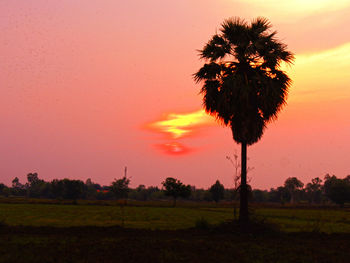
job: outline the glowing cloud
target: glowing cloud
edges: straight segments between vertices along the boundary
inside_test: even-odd
[[[189,148],[180,143],[176,142],[170,142],[172,143],[167,143],[156,145],[156,147],[164,153],[170,155],[183,155],[192,152],[192,149]]]
[[[147,126],[152,130],[169,135],[173,139],[177,139],[182,138],[186,136],[192,135],[198,127],[204,126],[208,126],[214,124],[213,118],[207,115],[204,110],[200,110],[194,112],[182,114],[172,113],[167,114],[163,120],[157,121],[150,124]]]
[[[154,146],[164,154],[172,156],[177,156],[184,155],[190,153],[192,153],[196,150],[178,142],[180,140],[198,133],[201,128],[207,126],[212,126],[216,124],[214,118],[206,114],[204,110],[199,110],[194,112],[184,113],[169,113],[164,115],[164,117],[157,121],[147,124],[146,127],[148,130],[165,135],[167,142],[161,144],[157,144]]]
[[[335,48],[321,51],[321,52],[305,54],[297,55],[297,60],[298,64],[314,63],[316,62],[323,61],[327,61],[327,64],[329,64],[330,59],[332,63],[335,62],[337,66],[341,61],[344,64],[348,64],[348,60],[350,57],[349,51],[350,49],[350,42],[349,42]]]
[[[293,87],[291,90],[290,99],[294,101],[326,101],[339,99],[350,98],[349,84],[350,72],[350,43],[346,43],[346,44],[330,49],[319,52],[297,55],[296,58],[295,65],[291,68],[284,68],[288,72],[293,80]]]

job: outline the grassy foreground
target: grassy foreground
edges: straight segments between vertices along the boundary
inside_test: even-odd
[[[256,208],[254,212],[256,218],[260,221],[275,223],[282,231],[278,231],[265,225],[243,232],[236,224],[221,224],[233,218],[233,208],[196,206],[171,208],[167,207],[153,207],[129,206],[122,208],[118,206],[38,204],[4,204],[0,205],[0,262],[140,262],[325,262],[349,262],[350,254],[350,212],[346,210]],[[123,221],[125,228],[120,227]]]
[[[97,227],[60,228],[42,227],[38,228],[32,227],[7,227],[0,229],[0,262],[84,262],[181,262],[302,262],[340,263],[349,262],[350,254],[350,235],[336,234],[295,233],[291,234],[270,232],[254,233],[241,233],[223,229],[204,230],[192,229],[174,231],[123,229],[115,227],[106,228]]]
[[[8,204],[2,203],[0,206],[0,222],[10,226],[33,226],[38,227],[42,226],[55,227],[101,226],[106,227],[123,225],[127,228],[171,230],[184,229],[194,227],[198,221],[204,220],[211,225],[216,225],[233,219],[233,209],[225,207],[207,207],[199,206],[179,207],[125,206],[73,205],[41,204]],[[277,225],[279,229],[285,232],[314,232],[337,233],[350,233],[350,211],[343,209],[305,209],[287,208],[283,209],[279,208],[255,208],[253,212],[256,219]]]

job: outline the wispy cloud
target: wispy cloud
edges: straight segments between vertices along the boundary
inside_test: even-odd
[[[150,123],[146,125],[146,128],[151,131],[163,135],[164,143],[155,144],[155,148],[159,150],[164,154],[172,156],[178,156],[187,154],[195,152],[195,148],[184,145],[184,143],[180,141],[184,138],[198,136],[200,130],[201,130],[205,127],[207,127],[215,125],[215,121],[214,118],[206,114],[204,110],[198,110],[193,112],[183,113],[168,113],[158,120]]]
[[[285,69],[290,75],[294,82],[292,89],[291,87],[290,99],[294,101],[301,101],[305,102],[310,101],[324,101],[335,100],[341,98],[349,98],[350,96],[349,88],[350,68],[350,42],[345,44],[329,49],[318,52],[299,54],[296,57],[295,65],[293,67]]]
[[[149,129],[156,132],[161,133],[166,135],[172,139],[178,139],[189,136],[194,134],[198,131],[200,127],[213,125],[215,123],[212,117],[207,115],[204,110],[198,110],[198,111],[186,113],[169,113],[165,115],[165,117],[160,120],[151,123],[147,125]]]

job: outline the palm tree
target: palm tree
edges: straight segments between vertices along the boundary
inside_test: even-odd
[[[240,213],[239,218],[241,222],[249,222],[248,211],[247,168],[247,146],[257,142],[262,136],[267,123],[277,118],[279,112],[286,103],[286,97],[292,81],[280,68],[282,61],[292,65],[295,56],[287,50],[287,46],[276,39],[276,31],[271,31],[271,23],[265,18],[259,17],[250,23],[238,18],[227,19],[221,24],[220,32],[214,35],[199,53],[201,58],[206,62],[194,76],[196,82],[202,82],[203,104],[206,112],[214,116],[222,123],[232,129],[234,141],[241,144],[241,179],[240,202]]]

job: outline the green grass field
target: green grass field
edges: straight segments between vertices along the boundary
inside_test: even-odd
[[[216,225],[233,219],[233,208],[192,206],[188,207],[180,207],[124,206],[74,205],[42,204],[3,204],[0,204],[0,221],[4,224],[11,226],[58,227],[99,226],[108,227],[125,225],[123,226],[129,228],[171,230],[191,228],[195,226],[197,221],[203,219],[211,225]],[[263,221],[275,224],[281,230],[287,232],[311,232],[340,233],[350,233],[350,211],[342,209],[307,209],[287,208],[283,209],[279,208],[255,208],[253,211],[253,217],[259,221]]]
[[[77,205],[69,204],[54,204],[49,200],[30,200],[26,203],[10,200],[10,203],[0,202],[0,263],[36,262],[40,263],[57,262],[153,262],[199,262],[281,262],[285,263],[294,262],[340,263],[347,262],[350,257],[350,212],[345,209],[323,209],[255,207],[252,212],[255,222],[265,222],[274,223],[273,227],[268,224],[261,224],[255,229],[243,233],[237,224],[220,224],[233,219],[233,208],[229,208],[227,204],[222,204],[218,207],[212,204],[194,203],[182,203],[177,208],[167,207],[170,203],[133,203],[133,206],[120,207],[114,202],[108,202],[103,205],[95,203],[89,205],[85,202],[81,202]],[[210,223],[209,227],[204,227],[197,222]],[[120,227],[124,223],[124,227]]]

